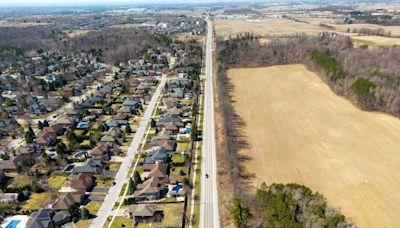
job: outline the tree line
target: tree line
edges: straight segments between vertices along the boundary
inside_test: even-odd
[[[400,115],[400,64],[400,47],[394,46],[367,48],[354,48],[351,38],[346,36],[328,37],[299,35],[284,41],[274,41],[267,44],[262,44],[256,39],[241,37],[223,41],[219,41],[220,50],[218,55],[219,67],[220,70],[232,67],[255,67],[276,65],[283,64],[304,64],[311,70],[317,72],[324,81],[338,94],[346,97],[363,109],[389,113],[396,116]]]
[[[253,174],[246,172],[242,167],[243,163],[248,158],[238,152],[248,146],[246,139],[241,130],[245,123],[235,112],[230,95],[233,86],[226,75],[226,70],[235,67],[259,67],[286,64],[305,64],[310,70],[314,71],[338,94],[345,96],[362,108],[368,110],[377,110],[399,115],[400,102],[400,72],[397,66],[400,62],[400,47],[354,48],[351,38],[344,36],[313,36],[299,35],[284,41],[273,41],[267,44],[260,43],[258,38],[249,34],[226,40],[217,40],[218,75],[217,79],[218,93],[218,112],[223,115],[222,134],[223,144],[219,146],[219,160],[223,160],[219,174],[226,189],[232,189],[233,201],[225,208],[237,227],[352,227],[351,223],[337,210],[328,205],[325,198],[320,193],[314,193],[307,187],[295,184],[273,184],[269,186],[263,185],[257,189],[255,195],[250,185]]]
[[[284,184],[278,184],[266,185],[264,182],[256,191],[254,203],[251,207],[245,203],[239,198],[234,199],[229,211],[233,219],[235,226],[240,228],[245,227],[289,227],[296,228],[309,227],[344,228],[353,226],[346,219],[344,215],[338,210],[328,206],[325,198],[318,192],[314,193],[308,187],[294,183]]]

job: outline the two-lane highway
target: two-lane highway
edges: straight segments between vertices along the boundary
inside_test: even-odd
[[[214,115],[214,103],[212,71],[213,70],[212,63],[212,51],[213,28],[211,20],[208,18],[207,23],[206,59],[205,66],[206,75],[205,86],[204,113],[203,132],[202,161],[201,193],[200,220],[200,227],[213,228],[219,228],[218,194],[217,193],[217,174],[215,134]]]

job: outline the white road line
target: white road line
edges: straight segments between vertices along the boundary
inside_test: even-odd
[[[204,111],[203,133],[202,162],[201,193],[201,209],[200,228],[207,227],[220,228],[219,220],[218,201],[217,182],[216,159],[215,131],[214,118],[214,103],[212,73],[212,45],[213,33],[212,22],[207,18],[207,31],[206,54],[206,79],[205,88]],[[207,174],[209,178],[205,178]]]

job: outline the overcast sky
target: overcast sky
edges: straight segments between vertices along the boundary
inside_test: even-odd
[[[106,4],[110,5],[117,4],[126,4],[157,3],[184,3],[197,2],[195,3],[204,2],[214,2],[211,0],[0,0],[0,6],[49,6],[70,5],[68,6],[75,5],[99,5]],[[226,2],[239,1],[241,0],[218,0],[218,2]]]

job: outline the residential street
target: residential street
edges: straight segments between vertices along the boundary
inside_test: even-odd
[[[112,73],[106,76],[100,81],[95,82],[92,86],[88,87],[86,91],[82,94],[78,96],[76,96],[70,97],[70,102],[68,102],[52,113],[46,118],[32,119],[32,123],[33,125],[32,127],[37,134],[39,131],[37,128],[37,124],[40,120],[42,123],[45,119],[46,120],[50,123],[56,121],[64,115],[67,111],[72,109],[73,107],[73,103],[78,102],[85,100],[90,97],[90,95],[94,93],[97,89],[98,86],[101,86],[106,84],[112,81],[114,73],[119,69],[114,67]],[[16,149],[25,143],[24,139],[21,137],[22,138],[17,138],[11,141],[9,145],[9,148]],[[23,121],[24,120],[20,119],[19,122]]]
[[[116,184],[111,187],[101,207],[97,213],[97,216],[92,223],[90,227],[94,228],[103,227],[108,218],[111,214],[113,208],[118,199],[119,195],[129,173],[130,168],[133,164],[135,155],[138,148],[146,131],[147,126],[150,120],[158,98],[160,95],[165,85],[167,80],[166,75],[163,75],[160,83],[152,97],[141,120],[140,124],[128,149],[127,154],[117,173],[115,180]]]
[[[217,193],[217,182],[215,138],[214,113],[214,102],[212,74],[212,46],[213,32],[212,23],[208,18],[207,22],[208,26],[207,30],[206,53],[206,75],[205,90],[204,111],[203,134],[202,161],[201,193],[200,227],[209,227],[218,228],[219,226],[218,198]]]

